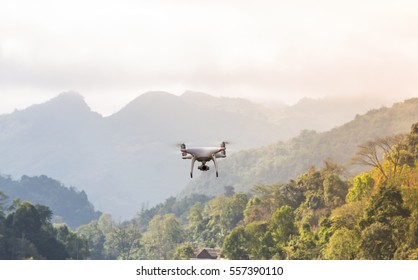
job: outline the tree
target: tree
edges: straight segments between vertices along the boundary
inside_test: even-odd
[[[407,137],[407,142],[408,150],[413,161],[414,160],[418,160],[418,123],[416,123],[412,125],[410,134]],[[411,166],[415,166],[414,164],[410,164]],[[410,163],[412,162],[410,161],[409,161]]]
[[[16,211],[9,214],[7,218],[7,224],[11,227],[12,233],[11,245],[13,248],[11,252],[11,257],[12,259],[17,257],[15,244],[20,243],[23,238],[29,241],[33,244],[40,256],[47,259],[65,259],[68,257],[68,253],[65,248],[62,242],[56,238],[56,233],[50,222],[50,218],[52,213],[48,207],[39,205],[35,206],[30,203],[31,202],[24,201],[17,207]]]
[[[39,213],[35,207],[29,202],[25,201],[19,206],[15,212],[9,215],[8,219],[12,221],[12,226],[15,237],[24,237],[30,240],[34,239],[40,231],[42,223]]]
[[[324,252],[324,256],[326,259],[339,260],[352,260],[356,259],[359,249],[359,237],[357,231],[348,229],[343,227],[334,232],[326,246]]]
[[[247,237],[248,254],[250,259],[260,260],[264,259],[265,260],[271,259],[276,252],[275,246],[271,231],[269,230],[269,226],[268,222],[262,221],[257,221],[246,225],[245,230]]]
[[[106,236],[99,226],[98,220],[94,220],[88,224],[81,226],[77,228],[77,232],[81,237],[87,241],[87,245],[89,249],[89,257],[94,260],[107,259],[108,257],[104,250],[104,244],[106,240]]]
[[[402,165],[402,161],[401,152],[403,148],[402,145],[399,145],[405,137],[404,135],[394,135],[396,136],[381,137],[374,139],[376,140],[369,141],[359,146],[359,150],[357,151],[356,156],[352,159],[352,163],[370,166],[378,169],[385,179],[388,179],[389,174],[382,165],[381,160],[382,155],[385,155],[386,159],[393,164],[393,171],[395,175],[398,171],[398,167]]]
[[[369,225],[375,222],[379,222],[389,224],[397,217],[409,217],[410,213],[408,209],[403,206],[403,200],[401,192],[397,187],[391,186],[381,186],[379,189],[377,194],[371,198],[370,205],[366,208],[365,213],[365,218],[362,222],[362,225],[365,226]]]
[[[392,259],[396,250],[395,244],[392,238],[392,231],[389,225],[379,222],[375,222],[365,229],[362,235],[361,242],[361,247],[363,255],[363,258],[367,259],[376,260],[388,260]]]
[[[270,219],[271,215],[270,211],[267,206],[263,204],[263,202],[257,197],[251,198],[248,202],[244,211],[244,223],[247,224],[257,221],[267,221]]]
[[[249,260],[248,246],[247,245],[248,241],[248,237],[243,226],[238,226],[232,230],[232,231],[225,239],[222,250],[223,253],[227,259],[238,260]]]
[[[284,247],[284,251],[283,255],[288,259],[295,260],[311,260],[319,258],[319,251],[313,235],[311,234],[302,234],[294,237],[289,241],[288,246]]]
[[[0,190],[0,218],[5,217],[5,204],[7,200],[7,196],[2,192]]]
[[[196,257],[194,250],[190,243],[183,243],[178,246],[175,251],[174,254],[173,258],[176,260],[187,260],[192,259]]]
[[[117,259],[127,260],[132,259],[137,259],[141,245],[140,243],[141,235],[139,228],[136,224],[132,223],[121,223],[123,224],[114,225],[111,232],[107,237],[104,246],[106,250],[112,252],[112,255],[116,256]]]
[[[407,235],[407,219],[410,215],[409,210],[404,207],[401,193],[398,188],[391,186],[381,186],[376,195],[372,197],[369,205],[365,211],[365,218],[359,223],[363,230],[361,238],[361,247],[363,257],[367,259],[392,259],[397,249],[406,241]]]
[[[68,254],[68,258],[71,259],[79,260],[83,259],[87,259],[89,255],[89,250],[87,241],[85,238],[77,236],[77,234],[69,229],[67,225],[63,224],[58,224],[53,226],[56,233],[56,237],[64,246]]]
[[[331,230],[334,232],[339,229],[344,228],[351,230],[360,230],[359,225],[360,220],[363,218],[364,214],[365,202],[360,201],[358,202],[354,202],[342,205],[341,207],[337,208],[332,211],[330,216],[331,226]]]
[[[363,173],[363,174],[356,176],[353,181],[353,185],[352,188],[350,188],[346,197],[346,201],[349,202],[359,201],[370,196],[375,183],[374,179],[371,177],[369,173]]]
[[[202,240],[204,240],[206,246],[215,247],[221,245],[226,236],[229,232],[228,229],[230,224],[227,218],[223,217],[225,214],[229,199],[224,196],[219,196],[212,199],[206,203],[204,209],[203,214],[203,218],[205,222],[205,229],[202,233]]]
[[[292,235],[297,235],[297,230],[294,223],[295,221],[295,215],[293,209],[288,205],[280,207],[282,208],[276,210],[272,217],[271,223],[271,227],[272,235],[276,243],[282,246],[286,245],[290,239]]]
[[[184,232],[180,224],[173,214],[168,214],[163,216],[158,215],[154,217],[151,221],[147,232],[143,236],[142,240],[144,257],[148,259],[172,259],[174,254],[175,249],[178,245],[184,241]]]
[[[324,188],[324,202],[326,206],[331,208],[335,208],[342,205],[345,201],[345,196],[346,198],[348,188],[348,184],[340,179],[337,175],[333,174],[327,174],[325,177],[323,184]]]
[[[203,214],[203,206],[201,203],[197,202],[191,208],[188,213],[188,221],[187,234],[189,238],[195,245],[204,242],[204,240],[202,240],[202,235],[206,228],[207,220],[208,219],[204,219]]]
[[[225,226],[227,231],[229,231],[233,229],[239,222],[243,220],[244,216],[244,211],[248,202],[248,197],[246,194],[240,193],[235,193],[227,202],[226,207],[223,212],[221,217],[221,221]]]
[[[244,219],[244,211],[248,201],[248,195],[241,193],[236,193],[231,197],[219,196],[212,199],[206,203],[200,221],[205,221],[204,230],[201,234],[201,240],[203,240],[206,246],[214,247],[217,246],[221,246],[226,236],[231,232],[234,227]]]

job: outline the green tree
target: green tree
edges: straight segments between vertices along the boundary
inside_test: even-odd
[[[228,232],[232,230],[238,223],[244,219],[244,211],[248,202],[248,197],[246,194],[240,193],[235,193],[227,202],[226,206],[221,216],[221,222],[225,227]]]
[[[276,243],[282,246],[286,245],[290,239],[292,235],[297,235],[297,230],[295,226],[295,217],[294,210],[289,206],[282,206],[281,208],[276,210],[272,217],[271,224],[271,229],[272,235]]]
[[[367,259],[378,260],[387,260],[392,259],[396,250],[396,246],[394,241],[392,238],[392,230],[389,225],[380,222],[376,222],[365,228],[365,229],[362,235],[361,242],[361,246],[363,254],[363,258]]]
[[[140,240],[142,235],[141,234],[139,228],[136,224],[132,223],[124,223],[116,225],[112,226],[112,231],[108,234],[104,245],[105,249],[118,259],[126,260],[133,259],[137,259],[139,255],[139,250],[141,247]]]
[[[2,192],[0,190],[0,218],[5,218],[5,205],[7,200],[7,196]]]
[[[344,204],[347,193],[348,188],[348,184],[340,179],[340,177],[334,174],[327,174],[324,179],[323,185],[324,187],[324,198],[325,206],[332,208],[335,208]]]
[[[94,220],[88,224],[81,226],[77,228],[77,232],[81,237],[87,241],[87,245],[89,249],[89,258],[94,260],[107,259],[108,257],[104,250],[104,244],[106,240],[106,236],[99,226],[98,220]]]
[[[148,231],[144,234],[142,240],[144,257],[148,259],[172,259],[174,254],[175,249],[178,245],[184,241],[184,231],[178,221],[173,214],[169,214],[162,216],[158,215],[154,217],[151,221],[149,225]]]
[[[191,207],[188,213],[188,224],[186,232],[187,232],[188,239],[195,245],[199,244],[204,242],[203,237],[203,232],[205,231],[208,220],[204,218],[204,214],[203,211],[204,211],[202,203],[198,202],[196,204]]]
[[[391,186],[382,186],[376,195],[372,197],[370,204],[366,209],[365,218],[362,224],[365,225],[369,225],[375,222],[379,222],[389,224],[394,218],[399,217],[409,217],[410,213],[408,209],[404,207],[403,200],[401,192],[397,187]]]
[[[244,219],[244,211],[248,201],[248,195],[241,193],[236,193],[231,197],[219,196],[212,199],[206,203],[200,221],[205,221],[204,230],[201,234],[201,240],[204,240],[204,245],[212,247],[221,246],[226,236],[231,232],[234,227]]]
[[[243,226],[238,226],[232,230],[232,231],[225,239],[222,250],[223,253],[227,259],[238,260],[249,260],[248,245],[248,237]]]
[[[190,243],[186,243],[188,242],[181,244],[175,250],[173,258],[176,260],[187,260],[191,259],[196,258],[196,256],[193,248]]]
[[[10,214],[8,219],[12,221],[12,226],[14,234],[17,237],[27,238],[31,240],[35,239],[39,233],[41,229],[42,222],[39,213],[35,207],[29,202],[25,201],[20,205],[14,213]]]
[[[271,259],[276,252],[275,244],[273,238],[271,231],[269,230],[269,226],[268,222],[262,221],[257,221],[246,225],[245,230],[247,237],[248,241],[247,242],[249,258],[251,259],[262,260],[262,259],[266,260]]]
[[[271,215],[270,211],[267,206],[263,204],[262,200],[257,197],[253,197],[253,198],[249,200],[244,211],[244,223],[247,224],[257,221],[267,221],[270,219]]]
[[[350,188],[346,197],[346,201],[348,202],[352,202],[362,200],[362,199],[370,197],[372,189],[373,189],[375,182],[373,178],[371,177],[369,173],[363,173],[363,174],[356,176],[353,181],[353,185],[352,188]]]
[[[38,205],[34,206],[30,202],[24,201],[17,207],[16,211],[9,214],[6,223],[11,229],[12,234],[11,235],[11,247],[12,247],[10,256],[13,259],[17,257],[14,244],[24,244],[19,240],[24,239],[29,241],[33,244],[40,256],[47,259],[65,259],[69,256],[62,242],[57,239],[55,230],[49,220],[52,213],[48,207]]]
[[[412,124],[411,131],[407,137],[407,141],[408,151],[412,160],[408,161],[410,164],[410,166],[416,166],[413,163],[414,159],[416,162],[418,159],[418,123]]]
[[[356,230],[352,230],[342,227],[334,232],[326,246],[324,252],[324,256],[326,259],[339,260],[351,260],[356,259],[359,249],[359,240],[360,238]]]
[[[57,239],[64,245],[66,250],[68,254],[68,259],[74,259],[78,260],[83,259],[87,259],[89,255],[89,252],[87,240],[84,238],[77,236],[77,234],[69,229],[67,225],[63,224],[58,224],[53,226],[55,231]]]
[[[407,219],[410,215],[409,210],[404,207],[401,193],[398,188],[391,186],[382,186],[376,195],[372,197],[369,205],[365,211],[365,218],[361,221],[360,225],[363,229],[363,233],[361,239],[361,247],[364,259],[393,259],[396,250],[407,240]]]

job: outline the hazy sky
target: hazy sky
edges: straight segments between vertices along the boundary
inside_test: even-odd
[[[75,90],[82,94],[92,109],[106,115],[119,109],[138,95],[150,90],[162,90],[180,94],[186,90],[202,91],[217,96],[236,96],[261,100],[271,99],[294,102],[302,97],[347,96],[370,94],[377,96],[418,96],[418,1],[350,0],[345,1],[327,0],[272,1],[220,0],[201,1],[193,0],[154,0],[150,1],[132,0],[0,0],[0,114],[35,103],[41,103],[64,91]]]

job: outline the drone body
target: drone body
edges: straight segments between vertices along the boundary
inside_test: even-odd
[[[191,178],[193,178],[193,173],[194,163],[197,161],[203,163],[197,168],[202,171],[207,171],[211,168],[205,164],[210,161],[213,161],[216,171],[216,177],[218,177],[218,171],[217,158],[226,158],[226,151],[225,142],[222,142],[220,147],[198,147],[186,148],[185,143],[181,144],[182,159],[192,159],[191,165],[191,169],[190,174]]]

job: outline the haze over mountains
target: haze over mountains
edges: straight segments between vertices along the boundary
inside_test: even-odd
[[[192,145],[218,145],[223,140],[230,140],[233,144],[228,147],[228,152],[259,147],[294,137],[303,129],[323,131],[335,127],[372,108],[369,102],[360,99],[349,102],[345,100],[304,100],[294,106],[266,107],[243,99],[233,98],[217,98],[203,93],[187,92],[179,97],[165,92],[151,92],[141,95],[116,113],[108,117],[92,112],[80,94],[73,92],[64,93],[49,101],[9,114],[0,116],[0,172],[18,178],[23,175],[35,176],[43,174],[56,179],[67,185],[72,185],[85,192],[98,210],[111,213],[117,218],[128,218],[133,216],[137,210],[148,203],[152,205],[180,192],[189,181],[190,162],[181,160],[176,144],[183,141]],[[220,169],[220,177],[228,178],[228,169]],[[196,182],[214,175],[210,173],[204,173]],[[214,182],[223,188],[225,181],[222,180]],[[246,166],[252,165],[253,161],[246,161]]]
[[[202,176],[189,184],[184,193],[203,193],[207,195],[217,195],[224,192],[224,186],[232,186],[238,191],[248,192],[255,184],[270,184],[289,181],[304,173],[312,166],[318,169],[322,167],[325,159],[329,158],[340,165],[344,165],[349,175],[357,174],[362,171],[366,171],[371,167],[350,164],[350,160],[355,156],[358,146],[376,138],[410,132],[411,125],[418,122],[418,97],[401,103],[397,103],[389,108],[383,107],[379,109],[370,110],[367,114],[356,116],[354,120],[328,131],[320,133],[304,130],[299,136],[283,142],[279,142],[256,149],[246,150],[231,156],[227,161],[220,163],[225,175],[215,180],[209,176]]]

